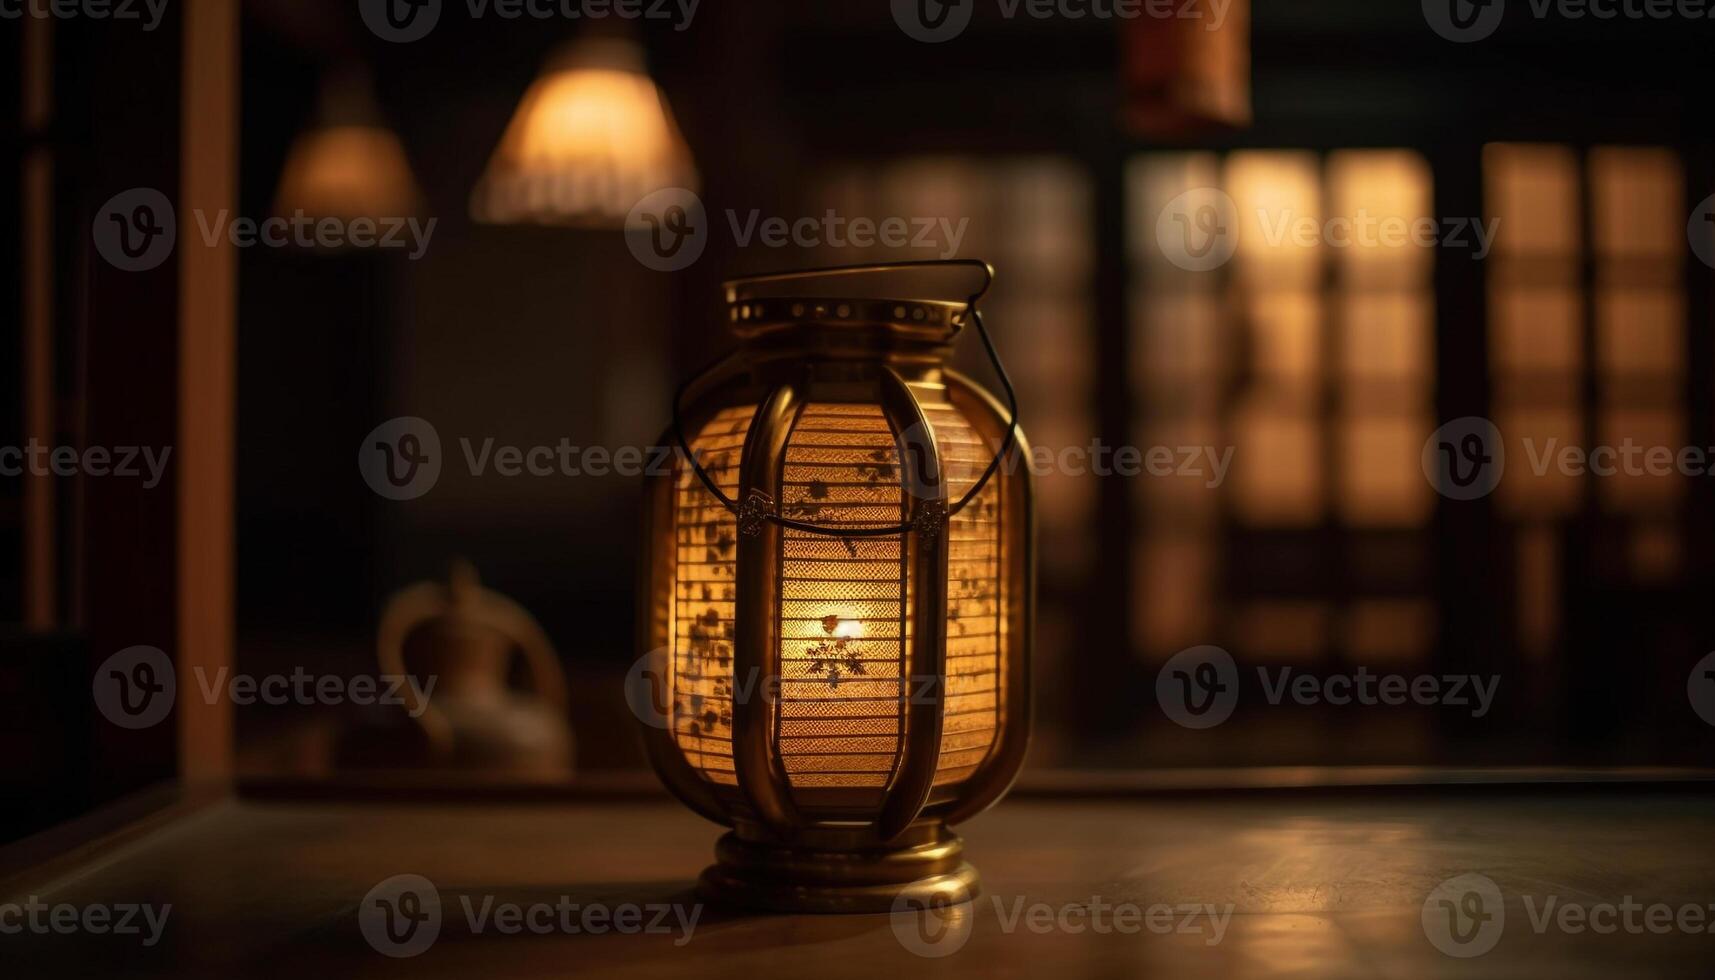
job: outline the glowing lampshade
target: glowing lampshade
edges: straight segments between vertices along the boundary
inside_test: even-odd
[[[640,198],[665,187],[695,188],[697,177],[691,157],[664,97],[646,71],[640,48],[624,38],[600,37],[575,42],[553,57],[521,101],[471,198],[472,215],[481,222],[619,226]]]
[[[642,619],[647,662],[632,703],[643,704],[649,754],[663,781],[693,810],[729,828],[700,884],[708,895],[732,903],[784,911],[867,912],[970,900],[978,879],[951,827],[973,817],[1003,796],[1022,762],[1027,738],[1032,585],[1030,477],[1014,399],[976,306],[991,276],[985,264],[962,262],[841,268],[729,282],[726,311],[741,344],[735,356],[689,384],[674,427],[684,450],[673,472],[653,475],[647,485],[649,569]],[[1005,405],[947,365],[955,336],[974,327],[1008,393]],[[898,273],[980,271],[976,291],[910,288]]]
[[[409,217],[417,212],[421,195],[399,140],[382,122],[366,83],[360,76],[344,75],[330,79],[324,87],[317,122],[298,136],[290,150],[277,192],[274,210],[277,215],[289,218],[300,212],[311,219],[334,218],[345,220]]]

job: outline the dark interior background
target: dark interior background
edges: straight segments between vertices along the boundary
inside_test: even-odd
[[[555,642],[569,676],[582,770],[641,765],[618,685],[638,651],[632,635],[640,494],[631,478],[472,479],[451,462],[460,437],[517,445],[652,445],[665,425],[672,388],[729,342],[715,317],[722,277],[765,269],[835,263],[833,252],[740,248],[719,230],[695,267],[669,276],[638,265],[617,232],[484,226],[469,219],[469,192],[542,59],[584,25],[560,21],[469,19],[463,4],[447,3],[439,27],[420,43],[389,45],[365,31],[354,5],[323,0],[255,0],[244,7],[240,213],[268,214],[292,137],[311,122],[323,73],[362,64],[439,225],[421,261],[393,252],[314,254],[259,247],[239,251],[238,669],[373,672],[375,616],[388,594],[469,557],[489,585],[529,607]],[[877,174],[924,157],[982,169],[1044,159],[1072,176],[1082,274],[1077,327],[1054,341],[1076,372],[1044,360],[1030,301],[999,306],[993,323],[1029,394],[1107,445],[1133,444],[1152,395],[1135,370],[1141,279],[1129,258],[1128,167],[1141,153],[1406,148],[1430,164],[1434,215],[1485,216],[1484,146],[1499,142],[1668,147],[1683,164],[1685,209],[1715,190],[1708,23],[1509,20],[1485,43],[1453,45],[1429,32],[1415,2],[1260,0],[1252,11],[1254,126],[1170,143],[1132,136],[1122,123],[1121,33],[1106,20],[1004,20],[986,3],[958,41],[930,47],[903,36],[883,3],[704,2],[689,32],[644,19],[637,30],[696,160],[710,214],[818,215],[830,205],[828,174]],[[1105,478],[1078,492],[1085,503],[1046,525],[1042,592],[1036,765],[1078,768],[1338,764],[1664,764],[1706,762],[1715,734],[1683,707],[1686,670],[1715,644],[1710,604],[1715,517],[1709,485],[1694,479],[1665,522],[1678,546],[1670,574],[1640,578],[1627,555],[1628,528],[1588,495],[1554,526],[1558,623],[1548,657],[1528,656],[1517,643],[1518,554],[1512,519],[1495,499],[1469,506],[1435,498],[1432,518],[1409,532],[1356,531],[1330,520],[1282,531],[1225,525],[1207,542],[1221,567],[1207,642],[1232,642],[1234,609],[1257,597],[1337,605],[1378,589],[1421,597],[1432,611],[1431,639],[1406,672],[1501,674],[1497,713],[1479,723],[1441,710],[1242,709],[1218,734],[1175,728],[1153,704],[1161,656],[1139,634],[1153,597],[1135,547],[1150,511],[1132,481]],[[57,238],[69,294],[88,261],[87,215],[118,186],[101,172],[122,148],[165,145],[129,124],[138,73],[167,83],[174,41],[170,17],[147,55],[126,56],[112,25],[77,25],[60,33],[61,129],[24,134],[8,112],[3,170],[14,188],[22,148],[44,137],[66,147]],[[1487,269],[1466,253],[1444,248],[1433,257],[1434,419],[1491,413]],[[353,464],[363,434],[401,414],[434,422],[451,464],[431,495],[397,504],[369,492]],[[1685,340],[1680,378],[1684,444],[1715,446],[1710,270],[1682,249]],[[88,605],[55,637],[3,632],[5,704],[26,703],[30,672],[62,655],[101,660],[103,609]],[[149,357],[148,335],[104,333],[100,315],[68,301],[66,399],[134,379],[97,377],[115,356]],[[240,711],[241,764],[255,772],[301,768],[304,713]],[[999,281],[1032,281],[1028,249],[1010,249],[1005,203],[972,217],[971,243],[1000,241]],[[1358,662],[1337,645],[1269,659],[1323,672]],[[14,482],[0,481],[0,553],[16,553],[19,519]],[[18,235],[0,239],[0,295],[17,310]],[[0,562],[0,623],[18,621],[16,563]],[[14,399],[0,399],[0,445],[21,426]],[[15,320],[0,317],[0,350],[18,349]],[[92,527],[103,519],[88,500],[66,511]],[[0,357],[0,388],[14,390],[15,361]],[[3,196],[0,224],[15,228],[16,195]],[[16,24],[2,24],[7,52],[19,46]],[[170,165],[171,151],[128,151]]]

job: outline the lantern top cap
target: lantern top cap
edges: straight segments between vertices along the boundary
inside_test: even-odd
[[[728,317],[733,331],[741,338],[752,338],[775,332],[804,327],[822,329],[882,329],[901,338],[941,343],[951,340],[965,325],[969,307],[963,303],[915,300],[883,300],[842,297],[806,297],[793,299],[749,300],[728,303]]]
[[[725,283],[729,322],[741,339],[806,325],[822,328],[879,327],[901,336],[939,342],[949,341],[966,324],[970,312],[992,284],[993,268],[975,259],[873,264],[790,271],[733,279]]]
[[[980,260],[944,260],[865,264],[767,273],[727,280],[724,285],[729,304],[749,300],[810,298],[832,295],[861,299],[934,302],[973,306],[985,295],[993,281],[994,268]]]

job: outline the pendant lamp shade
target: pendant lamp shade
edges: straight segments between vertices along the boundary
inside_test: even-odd
[[[553,56],[521,101],[472,196],[472,216],[483,223],[568,225],[619,228],[638,200],[667,186],[694,189],[698,178],[690,155],[664,96],[647,73],[641,48],[625,38],[601,37],[576,41]]]
[[[274,213],[289,218],[300,213],[311,219],[334,218],[342,220],[400,218],[417,214],[422,197],[398,137],[382,121],[367,81],[358,73],[343,73],[330,77],[324,85],[316,121],[296,138],[289,152],[276,195]]]

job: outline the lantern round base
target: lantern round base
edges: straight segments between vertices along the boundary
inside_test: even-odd
[[[881,913],[951,906],[968,902],[979,893],[979,875],[974,867],[962,859],[963,841],[938,823],[915,825],[890,846],[864,841],[858,832],[846,832],[853,847],[839,847],[838,835],[790,845],[750,838],[731,831],[717,843],[717,863],[703,871],[698,890],[712,901],[757,910],[792,913]]]

